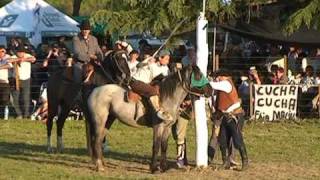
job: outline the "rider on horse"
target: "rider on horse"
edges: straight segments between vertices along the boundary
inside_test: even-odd
[[[88,20],[84,20],[81,24],[80,27],[81,33],[80,31],[79,35],[74,37],[73,40],[73,48],[74,58],[75,62],[73,70],[74,70],[74,79],[76,83],[81,83],[83,79],[87,79],[91,72],[92,75],[92,70],[89,66],[90,61],[94,61],[98,62],[102,60],[103,56],[102,52],[98,44],[97,40],[94,36],[90,35],[91,29],[91,28],[90,24]],[[88,69],[90,70],[85,70]]]
[[[160,104],[160,100],[159,96],[160,94],[159,90],[159,86],[149,84],[155,79],[160,79],[169,74],[169,69],[167,65],[169,64],[170,56],[170,52],[167,50],[162,50],[161,52],[160,50],[158,61],[154,63],[154,59],[152,57],[148,58],[142,62],[140,64],[135,74],[132,75],[133,79],[130,84],[132,90],[140,95],[141,95],[150,99],[151,104],[156,112],[158,117],[163,120],[172,120],[172,116],[168,113],[164,111]]]

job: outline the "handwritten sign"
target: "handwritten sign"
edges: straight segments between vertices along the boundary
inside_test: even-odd
[[[296,119],[297,100],[298,90],[298,86],[292,85],[254,85],[255,96],[255,100],[254,113],[255,119],[264,119],[269,121],[285,119]]]

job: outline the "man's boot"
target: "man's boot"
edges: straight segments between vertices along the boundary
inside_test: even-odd
[[[223,164],[222,167],[225,169],[230,169],[230,164],[229,160],[227,156],[227,153],[226,148],[221,148],[221,152]]]
[[[214,158],[215,153],[215,149],[211,146],[209,144],[208,149],[208,164],[211,164]]]
[[[240,170],[245,170],[247,169],[249,165],[248,162],[248,158],[245,146],[244,145],[240,147],[239,150],[242,162],[242,169]]]
[[[185,152],[186,154],[185,147],[185,143],[181,144],[177,144],[177,159],[176,163],[179,169],[180,168],[181,168],[185,166],[186,165],[185,162]]]
[[[172,121],[173,119],[171,115],[167,112],[163,110],[160,106],[160,101],[159,96],[155,95],[150,97],[150,101],[153,107],[157,114],[157,117],[165,121]]]

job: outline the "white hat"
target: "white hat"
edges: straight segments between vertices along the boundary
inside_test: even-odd
[[[116,44],[120,44],[121,46],[122,42],[123,41],[118,40],[114,43]]]

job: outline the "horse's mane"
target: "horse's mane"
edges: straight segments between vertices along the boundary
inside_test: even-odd
[[[160,98],[163,99],[169,97],[169,98],[174,96],[174,93],[177,87],[178,83],[181,83],[179,79],[179,76],[177,72],[174,73],[166,77],[165,78],[164,80],[160,82],[159,87],[160,85]]]

